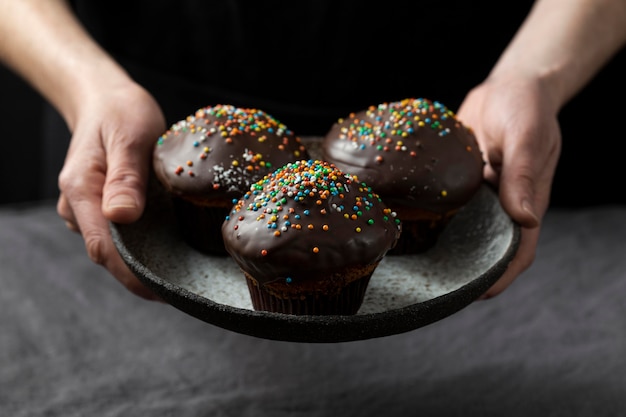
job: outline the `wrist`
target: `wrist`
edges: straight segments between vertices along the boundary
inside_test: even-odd
[[[550,111],[556,116],[567,101],[563,77],[561,73],[561,67],[556,66],[552,67],[526,67],[522,64],[518,65],[507,65],[496,65],[487,78],[486,82],[496,84],[501,86],[501,88],[508,89],[512,88],[535,92],[541,96],[544,109]]]
[[[142,88],[114,61],[107,59],[100,62],[97,60],[82,64],[84,68],[68,72],[66,83],[61,83],[61,87],[66,86],[63,92],[55,96],[58,102],[54,103],[72,132],[78,122],[87,113],[96,111],[100,107],[106,107],[110,97],[134,97]]]

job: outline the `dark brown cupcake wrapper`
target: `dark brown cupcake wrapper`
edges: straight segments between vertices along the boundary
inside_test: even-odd
[[[190,246],[199,251],[204,253],[223,256],[228,255],[223,243],[221,227],[230,209],[225,207],[215,207],[198,205],[178,197],[172,199],[175,216],[177,220],[179,229],[183,238]]]
[[[259,285],[256,280],[245,274],[253,306],[255,310],[297,315],[355,315],[362,304],[373,271],[368,274],[351,282],[332,295],[321,293],[295,294],[289,297],[280,297]]]
[[[451,220],[452,216],[448,216],[437,220],[428,219],[424,220],[402,221],[402,232],[394,248],[393,248],[386,253],[391,256],[398,255],[417,254],[425,252],[435,245],[440,235]]]

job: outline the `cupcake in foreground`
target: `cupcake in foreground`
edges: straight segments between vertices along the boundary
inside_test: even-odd
[[[370,278],[383,257],[396,243],[401,231],[401,225],[393,213],[369,187],[354,176],[346,174],[327,162],[308,160],[300,160],[283,166],[253,185],[243,198],[235,204],[221,227],[226,249],[241,268],[246,278],[255,310],[260,310],[300,315],[355,314],[361,306]]]
[[[257,181],[284,164],[308,157],[308,153],[298,136],[277,120],[262,110],[243,108],[220,104],[199,109],[193,114],[171,126],[158,140],[153,152],[153,167],[157,178],[171,196],[177,221],[184,239],[193,247],[201,252],[227,256],[222,241],[221,226],[234,201],[238,199]]]
[[[422,98],[410,98],[400,101],[380,104],[338,120],[324,137],[321,146],[322,158],[332,163],[345,172],[353,174],[372,187],[395,212],[402,221],[402,235],[396,247],[388,254],[393,255],[425,252],[435,244],[438,237],[453,216],[471,199],[481,186],[484,163],[481,151],[472,130],[460,122],[454,113],[441,103]]]

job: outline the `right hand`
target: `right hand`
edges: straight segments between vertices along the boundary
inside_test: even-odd
[[[81,234],[84,240],[87,253],[92,261],[104,267],[131,292],[146,299],[155,300],[160,299],[140,282],[126,266],[113,243],[109,229],[109,222],[128,223],[136,221],[144,210],[147,185],[151,165],[153,145],[166,128],[165,118],[155,99],[143,88],[130,81],[105,88],[95,86],[95,91],[86,93],[71,128],[72,138],[59,179],[60,196],[57,205],[58,214],[65,220],[69,228]]]
[[[560,108],[540,80],[529,78],[514,73],[489,78],[469,92],[458,112],[459,119],[473,128],[487,163],[485,167],[485,179],[498,188],[501,203],[506,212],[522,226],[520,246],[516,255],[501,278],[484,294],[483,298],[493,297],[501,293],[525,270],[533,263],[540,232],[541,221],[549,205],[552,182],[560,154],[561,144],[561,134],[557,116]]]

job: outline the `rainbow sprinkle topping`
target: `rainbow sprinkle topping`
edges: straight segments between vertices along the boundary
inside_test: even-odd
[[[451,133],[451,127],[470,129],[458,121],[454,112],[441,103],[423,98],[408,98],[397,102],[385,103],[370,107],[359,115],[352,113],[346,118],[341,118],[336,123],[340,125],[338,139],[352,141],[355,147],[362,150],[372,147],[381,153],[375,156],[375,164],[382,164],[385,158],[384,153],[391,151],[408,152],[413,157],[417,157],[416,149],[410,149],[406,141],[421,128],[429,128],[436,132],[438,136],[444,137]],[[453,125],[445,122],[450,120]]]
[[[281,142],[277,146],[279,150],[284,151],[294,147],[293,142],[298,145],[293,152],[294,159],[300,158],[305,151],[300,139],[294,133],[278,120],[264,111],[253,108],[241,108],[230,105],[220,104],[213,106],[209,106],[199,109],[193,114],[174,124],[157,139],[157,147],[163,146],[166,142],[184,134],[193,134],[193,140],[189,145],[197,150],[197,160],[206,160],[209,154],[214,151],[214,147],[208,146],[203,143],[211,137],[222,138],[225,145],[233,143],[238,137],[243,135],[255,138],[259,145],[268,141],[268,135],[280,138]],[[273,168],[271,162],[265,160],[263,154],[246,149],[241,155],[234,155],[229,165],[250,172]],[[179,176],[186,172],[191,177],[195,176],[193,169],[194,160],[188,160],[174,168],[174,173]]]
[[[383,201],[369,186],[359,181],[357,177],[344,173],[332,164],[317,160],[300,160],[285,165],[251,186],[249,191],[235,203],[228,220],[242,221],[245,213],[254,213],[256,222],[263,222],[269,233],[277,237],[292,230],[331,232],[336,225],[336,213],[344,221],[349,223],[354,233],[361,233],[365,228],[373,226],[377,221],[392,222],[399,230],[401,222],[390,209],[383,205],[382,214],[374,208]],[[312,246],[311,253],[318,253],[322,250],[319,246]],[[268,251],[262,248],[261,255],[266,256]],[[239,227],[236,221],[233,227],[236,231]]]

